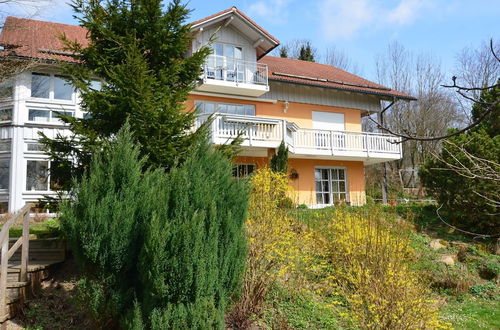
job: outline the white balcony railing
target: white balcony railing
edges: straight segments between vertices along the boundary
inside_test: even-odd
[[[209,55],[203,67],[204,79],[209,79],[245,84],[261,85],[268,86],[268,68],[266,64],[241,60],[224,56],[215,55]]]
[[[295,125],[282,119],[226,114],[215,114],[210,128],[212,143],[217,144],[227,143],[239,135],[244,139],[242,146],[275,148],[284,140],[292,154],[307,155],[355,157],[390,159],[400,159],[402,153],[400,138],[392,135],[376,133],[320,130],[299,128]],[[203,116],[198,119],[197,127],[206,120],[208,116]]]

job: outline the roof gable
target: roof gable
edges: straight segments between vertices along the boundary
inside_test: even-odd
[[[246,15],[235,7],[233,7],[199,20],[192,23],[193,30],[197,30],[214,25],[231,26],[237,30],[251,41],[256,49],[258,58],[262,57],[280,44],[279,40],[277,39],[261,27]]]

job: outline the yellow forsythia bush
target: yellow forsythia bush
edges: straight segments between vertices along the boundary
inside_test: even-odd
[[[324,236],[324,255],[331,264],[329,275],[325,279],[335,291],[347,300],[349,312],[343,315],[364,329],[428,329],[449,328],[449,324],[443,323],[439,318],[436,307],[434,307],[428,288],[422,283],[417,273],[410,269],[410,264],[415,255],[409,243],[409,231],[404,229],[404,224],[387,221],[378,217],[360,216],[341,209],[336,211],[334,217],[324,225],[321,231]]]
[[[303,250],[312,239],[312,232],[304,225],[300,225],[288,215],[288,210],[281,207],[291,192],[287,175],[274,172],[267,168],[256,170],[250,180],[252,191],[249,203],[249,212],[246,225],[248,240],[248,254],[243,288],[240,298],[229,315],[228,320],[231,325],[236,328],[247,328],[261,312],[265,298],[272,283],[278,279],[289,280],[291,275],[300,274],[297,270],[300,264],[308,260]]]

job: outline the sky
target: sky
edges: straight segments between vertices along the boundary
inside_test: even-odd
[[[477,48],[481,43],[492,39],[500,43],[500,1],[490,0],[298,0],[190,0],[187,6],[193,10],[190,21],[194,21],[231,7],[236,6],[284,44],[291,39],[309,39],[321,56],[328,47],[334,47],[346,53],[357,66],[362,76],[371,80],[375,80],[375,57],[385,52],[389,43],[396,41],[412,52],[431,56],[440,61],[447,76],[452,77],[457,53],[465,47]],[[68,0],[48,0],[47,4],[40,7],[34,18],[69,24],[78,24],[73,18],[71,7],[67,4]],[[15,13],[25,11],[31,8],[8,8]]]

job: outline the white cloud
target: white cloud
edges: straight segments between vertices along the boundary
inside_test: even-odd
[[[360,0],[323,0],[318,7],[319,17],[321,18],[320,23],[326,39],[330,40],[341,39],[348,39],[354,37],[360,30],[367,29],[381,28],[389,26],[399,26],[410,25],[416,21],[422,12],[428,5],[427,0],[401,0],[397,1],[396,5],[388,6],[388,1]]]
[[[276,22],[284,22],[287,10],[291,0],[261,0],[255,2],[248,7],[247,11],[250,16],[258,16],[269,21]]]
[[[387,18],[389,22],[394,23],[401,25],[408,25],[414,22],[417,18],[419,14],[419,10],[424,6],[424,2],[421,0],[402,0],[398,6],[389,12]]]

